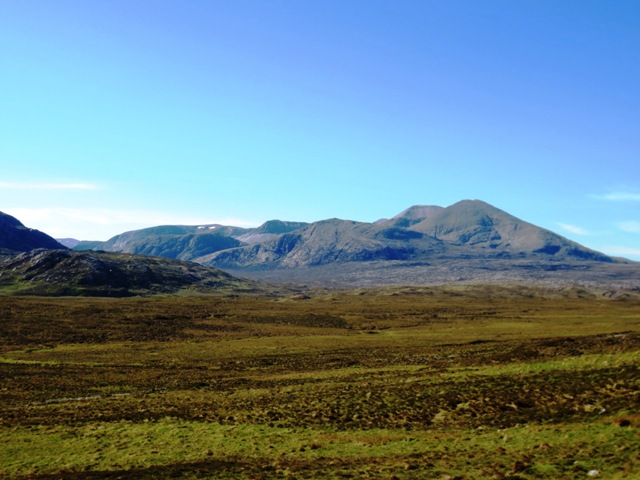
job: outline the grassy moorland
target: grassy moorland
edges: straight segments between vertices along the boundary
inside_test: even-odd
[[[518,479],[640,478],[640,299],[633,296],[609,296],[577,289],[549,291],[522,287],[436,287],[332,292],[284,297],[162,297],[118,299],[0,297],[0,477],[20,479],[187,478],[349,478]]]

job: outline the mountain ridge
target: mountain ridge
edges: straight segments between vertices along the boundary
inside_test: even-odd
[[[291,268],[322,265],[337,262],[416,260],[428,260],[437,256],[454,258],[458,257],[509,258],[533,257],[592,261],[614,263],[618,260],[582,246],[560,235],[519,219],[487,203],[477,200],[464,200],[445,208],[434,206],[413,206],[388,220],[370,223],[336,219],[321,220],[266,242],[211,253],[194,260],[206,265],[237,270],[244,268]]]
[[[207,263],[218,261],[228,266],[232,257],[238,257],[246,267],[254,251],[256,265],[262,261],[274,266],[275,258],[285,253],[291,257],[281,261],[282,265],[300,266],[305,256],[300,250],[310,250],[310,246],[293,245],[301,240],[327,252],[325,260],[319,258],[320,252],[306,254],[308,264],[319,264],[335,261],[362,261],[395,257],[391,250],[395,249],[398,257],[412,257],[416,254],[432,252],[434,244],[438,242],[451,248],[463,246],[475,249],[476,253],[491,251],[505,255],[539,254],[560,257],[566,256],[608,262],[619,260],[587,248],[556,233],[534,225],[480,200],[463,200],[446,207],[431,205],[413,205],[390,219],[382,219],[372,223],[334,218],[309,223],[271,220],[256,228],[244,228],[216,224],[195,226],[167,225],[125,232],[104,242],[80,242],[74,249],[79,250],[87,249],[155,255]],[[311,234],[320,227],[325,229],[330,223],[337,231],[326,233],[324,243]],[[363,250],[359,253],[345,251],[359,247]],[[353,225],[354,231],[347,233],[346,225]],[[236,252],[237,248],[245,248],[243,253]],[[406,241],[406,245],[399,245],[398,241]],[[353,238],[337,238],[346,235]]]
[[[630,288],[640,285],[640,263],[608,256],[585,247],[549,230],[533,225],[481,200],[464,200],[448,206],[415,205],[388,219],[366,222],[333,218],[310,223],[271,220],[254,229],[214,224],[188,226],[182,225],[166,225],[126,232],[103,242],[80,242],[73,250],[91,253],[90,249],[191,261],[206,267],[224,270],[238,276],[277,283],[297,283],[324,286],[360,286],[473,282],[538,282],[620,284]],[[0,258],[16,254],[0,249]]]
[[[255,228],[246,228],[216,224],[194,225],[164,225],[129,231],[115,236],[104,242],[94,241],[80,241],[73,250],[99,250],[111,252],[139,254],[165,257],[191,261],[199,257],[219,251],[260,242],[307,225],[303,222],[289,222],[277,220],[270,220]]]

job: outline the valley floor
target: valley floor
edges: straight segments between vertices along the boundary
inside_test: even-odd
[[[280,297],[218,296],[109,299],[3,297],[0,302],[0,477],[19,479],[195,478],[264,479],[278,478],[519,479],[640,478],[640,299],[633,297],[606,298],[601,293],[577,289],[548,290],[520,287],[457,286],[321,292]]]

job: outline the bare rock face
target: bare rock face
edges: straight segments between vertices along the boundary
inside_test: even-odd
[[[46,234],[37,230],[25,227],[19,220],[7,214],[0,212],[0,249],[3,249],[20,252],[27,252],[31,250],[39,248],[56,249],[65,249],[65,247],[53,238]]]

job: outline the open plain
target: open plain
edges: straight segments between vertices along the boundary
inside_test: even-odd
[[[445,287],[396,287],[342,291],[322,290],[281,295],[224,295],[88,298],[2,297],[0,303],[0,477],[19,479],[206,478],[269,479],[273,478],[518,479],[640,478],[640,298],[637,292],[610,292],[573,288],[461,285]]]

